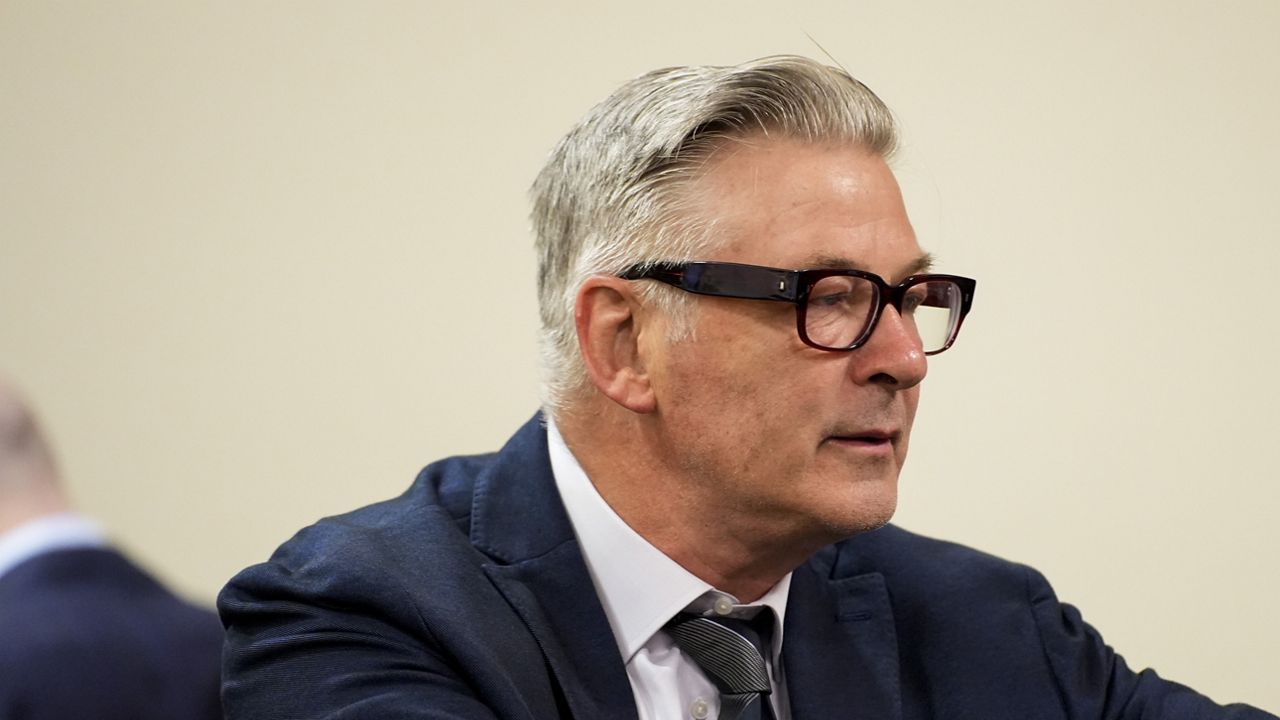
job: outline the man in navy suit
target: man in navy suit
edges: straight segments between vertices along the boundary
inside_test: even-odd
[[[214,613],[184,603],[107,544],[98,525],[71,511],[57,480],[54,462],[29,410],[13,389],[0,382],[0,717],[4,720],[64,720],[81,717],[96,720],[213,720],[222,716],[218,696],[221,628]]]
[[[974,280],[936,272],[917,243],[888,163],[897,138],[890,112],[873,93],[843,71],[787,56],[728,67],[669,68],[637,77],[592,110],[556,147],[533,188],[545,370],[544,408],[495,455],[450,458],[426,467],[404,496],[305,528],[269,560],[234,577],[218,600],[228,634],[223,698],[230,718],[723,719],[943,718],[1264,718],[1246,706],[1222,707],[1151,672],[1133,673],[1032,569],[888,526],[928,357],[950,348],[974,299]]]

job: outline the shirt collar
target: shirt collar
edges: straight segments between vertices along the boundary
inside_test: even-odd
[[[742,612],[737,599],[716,589],[686,570],[625,523],[600,495],[566,445],[553,420],[547,417],[548,445],[553,476],[582,551],[584,559],[625,663],[633,657],[665,623],[682,610],[711,609],[717,597],[724,597],[736,606],[735,614]],[[776,653],[782,642],[782,627],[791,577],[790,572],[751,607],[766,606],[777,615],[773,642]]]
[[[38,517],[0,535],[0,577],[18,565],[40,554],[57,550],[87,547],[101,547],[107,544],[101,527],[83,516],[68,512]]]

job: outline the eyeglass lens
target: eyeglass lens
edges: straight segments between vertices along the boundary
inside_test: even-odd
[[[819,279],[810,290],[805,311],[805,332],[811,342],[832,349],[844,349],[861,340],[880,301],[878,287],[870,280],[849,276],[832,276]],[[962,298],[961,290],[956,283],[946,280],[926,280],[906,288],[899,311],[905,326],[916,333],[924,352],[935,352],[944,348],[952,335],[959,317]]]

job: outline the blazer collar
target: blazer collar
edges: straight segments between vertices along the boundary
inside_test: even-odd
[[[633,693],[604,611],[599,602],[569,520],[558,494],[550,468],[545,427],[540,413],[523,426],[501,451],[489,470],[477,478],[472,504],[471,537],[473,544],[491,558],[483,569],[536,639],[556,677],[573,718],[637,719]],[[783,660],[793,720],[830,720],[837,708],[858,716],[902,720],[902,709],[897,640],[891,603],[883,575],[875,572],[842,576],[839,547],[828,547],[793,573],[786,618]]]
[[[501,450],[490,470],[477,478],[472,504],[471,541],[492,560],[484,565],[484,571],[534,635],[560,685],[566,703],[574,718],[611,718],[635,720],[637,716],[632,690],[604,611],[597,597],[571,525],[559,497],[549,463],[545,426],[540,413],[523,426]]]

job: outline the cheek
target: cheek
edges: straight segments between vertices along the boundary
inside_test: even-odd
[[[815,428],[829,421],[831,398],[840,385],[842,374],[833,358],[817,355],[800,343],[794,328],[794,309],[768,304],[726,304],[709,303],[700,309],[692,339],[666,347],[661,365],[653,375],[659,395],[659,406],[667,405],[664,420],[678,437],[672,438],[707,461],[713,459],[731,475],[776,472],[812,462]]]
[[[905,422],[902,439],[897,449],[897,458],[900,469],[906,458],[911,433],[920,397],[920,386],[918,385],[903,393],[905,410]]]
[[[906,415],[906,421],[908,431],[913,424],[920,398],[921,387],[917,385],[903,392]]]
[[[745,443],[757,439],[747,451],[754,450],[760,438],[784,429],[780,420],[784,412],[785,393],[772,388],[760,378],[752,376],[728,364],[722,372],[709,372],[707,367],[682,379],[675,386],[683,389],[676,401],[680,405],[684,423],[702,427],[708,439],[734,440]]]
[[[796,407],[794,390],[780,381],[775,363],[745,351],[721,354],[695,353],[670,366],[661,379],[659,406],[674,443],[684,448],[688,459],[706,471],[715,466],[721,475],[740,476],[757,472],[783,461],[782,455],[791,455],[789,447],[800,435],[794,423],[807,413]]]

